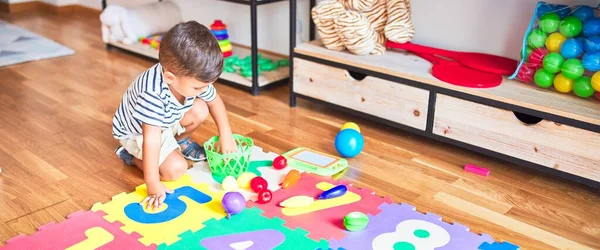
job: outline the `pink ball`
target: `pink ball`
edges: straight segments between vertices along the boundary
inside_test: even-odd
[[[518,79],[519,79],[524,82],[529,83],[533,83],[534,81],[534,75],[537,70],[543,66],[540,64],[526,63],[522,65],[517,74]]]
[[[549,53],[548,50],[542,47],[543,48],[538,48],[534,50],[533,50],[528,59],[528,63],[539,65],[541,66],[544,63],[542,63],[545,56]]]

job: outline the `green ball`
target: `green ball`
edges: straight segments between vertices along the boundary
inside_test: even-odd
[[[567,59],[562,65],[561,70],[564,76],[570,79],[576,79],[580,78],[583,74],[585,70],[580,60],[575,58],[571,58],[573,59]]]
[[[583,25],[580,19],[574,16],[568,16],[562,21],[561,22],[559,28],[561,34],[568,38],[577,36],[582,30]]]
[[[539,27],[543,32],[548,33],[552,33],[557,31],[561,22],[560,17],[558,14],[554,13],[546,13],[540,18],[539,23]]]
[[[560,72],[562,65],[563,64],[565,59],[562,56],[562,55],[556,52],[551,52],[545,56],[542,63],[543,65],[544,70],[550,73],[556,73]]]
[[[539,48],[544,46],[547,37],[546,33],[539,29],[535,29],[533,30],[532,30],[528,37],[527,42],[530,47],[535,48]]]
[[[533,49],[531,47],[527,46],[525,49],[525,55],[524,59],[527,61],[528,61],[531,53],[532,53]],[[523,55],[523,53],[520,54]]]
[[[534,81],[536,85],[542,88],[548,88],[553,85],[555,74],[545,71],[542,67],[535,72],[534,77]]]
[[[587,98],[591,96],[595,93],[595,91],[592,86],[591,82],[591,78],[587,76],[584,76],[579,78],[574,81],[573,90],[576,95],[583,98]]]

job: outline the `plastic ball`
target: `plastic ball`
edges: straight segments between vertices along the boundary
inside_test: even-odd
[[[254,177],[250,182],[250,186],[253,191],[257,193],[264,190],[268,188],[268,183],[263,177],[257,176],[258,177]]]
[[[549,35],[546,40],[545,43],[546,48],[551,52],[559,52],[562,45],[565,41],[567,38],[560,33],[556,32]]]
[[[522,81],[529,83],[533,82],[534,80],[534,75],[537,70],[542,66],[540,65],[530,63],[526,63],[521,66],[521,67],[517,73],[517,77]]]
[[[350,129],[341,130],[337,135],[335,139],[335,147],[338,152],[341,156],[349,158],[353,157],[357,155],[362,151],[364,144],[364,139],[362,135],[358,131]]]
[[[228,192],[223,196],[222,200],[222,204],[226,213],[228,218],[230,218],[230,214],[231,215],[237,214],[243,211],[246,205],[246,201],[244,197],[241,193],[237,192]]]
[[[584,22],[590,18],[594,17],[594,11],[591,7],[584,5],[578,7],[577,8],[572,14],[572,15],[577,17],[578,18],[583,22]]]
[[[557,73],[559,72],[564,61],[564,59],[559,53],[553,52],[545,56],[543,60],[543,68],[548,72],[553,73]]]
[[[600,36],[591,36],[584,40],[583,45],[584,51],[587,53],[591,53],[600,51]]]
[[[583,39],[575,38],[568,38],[562,45],[560,50],[560,54],[566,59],[575,58],[577,58],[581,56],[583,52]]]
[[[582,30],[583,25],[581,20],[578,18],[573,16],[569,16],[567,17],[561,21],[559,28],[560,33],[564,35],[566,37],[574,37],[578,35]]]
[[[600,71],[600,52],[596,52],[592,53],[586,53],[582,58],[582,64],[585,69],[592,72]]]
[[[593,95],[595,91],[591,83],[591,78],[587,76],[583,76],[575,80],[573,86],[573,90],[576,95],[583,98],[587,98]]]
[[[539,48],[544,46],[545,45],[545,41],[547,37],[546,33],[539,29],[535,29],[533,30],[532,30],[528,37],[527,42],[530,47],[535,48]]]
[[[586,37],[588,37],[600,35],[600,18],[589,18],[583,25],[582,34]]]
[[[287,167],[287,158],[284,158],[286,157],[279,155],[281,156],[277,156],[273,161],[273,167],[276,169],[282,169],[286,167]]]
[[[542,67],[535,72],[534,77],[534,81],[536,85],[542,88],[549,88],[553,83],[555,76],[555,74],[545,71]]]
[[[528,62],[532,64],[541,65],[543,64],[543,60],[545,56],[549,53],[547,49],[543,48],[537,48],[532,51],[528,59]]]
[[[576,79],[581,77],[585,71],[581,61],[579,59],[573,58],[572,59],[568,59],[562,64],[561,71],[564,76],[570,79]]]
[[[573,80],[566,77],[561,73],[559,74],[557,74],[554,79],[554,88],[558,91],[562,93],[570,93],[573,88]]]
[[[549,12],[553,12],[554,10],[555,9],[551,6],[553,5],[545,4],[546,3],[542,4],[537,8],[537,13],[536,13],[538,18],[540,18],[544,15]]]
[[[600,92],[595,92],[594,97],[598,100],[600,100]]]
[[[600,72],[597,72],[593,74],[591,78],[591,84],[594,89],[595,90],[599,92],[600,92]]]
[[[528,61],[530,56],[533,51],[533,49],[529,47],[526,47],[523,52],[523,50],[522,49],[521,56],[527,60],[525,61]]]
[[[560,21],[561,21],[559,15],[555,13],[545,13],[539,20],[539,27],[543,32],[547,33],[551,33],[555,32],[559,29]]]
[[[340,130],[351,129],[353,129],[360,133],[361,132],[359,127],[356,123],[352,122],[348,122],[344,124]]]
[[[564,18],[568,16],[571,12],[571,10],[569,6],[565,5],[554,5],[554,11],[561,17],[559,18]]]

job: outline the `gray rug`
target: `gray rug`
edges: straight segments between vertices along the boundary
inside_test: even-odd
[[[31,61],[46,59],[74,54],[73,50],[49,39],[31,32],[25,29],[12,25],[7,22],[0,20],[0,67]]]

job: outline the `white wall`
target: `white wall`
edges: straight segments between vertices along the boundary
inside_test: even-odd
[[[57,6],[62,6],[66,5],[77,4],[77,2],[80,0],[40,0],[43,2]],[[2,2],[7,2],[11,4],[18,3],[29,2],[38,1],[36,0],[2,0]]]
[[[416,32],[413,42],[426,45],[461,51],[475,51],[500,55],[517,59],[520,51],[522,39],[532,16],[537,0],[412,0],[412,17]],[[184,20],[196,20],[208,26],[216,19],[221,19],[227,24],[231,41],[250,46],[250,13],[249,6],[214,0],[173,0],[180,5]],[[289,54],[289,1],[258,6],[258,42],[260,48],[284,54]],[[311,21],[309,15],[308,0],[297,0],[298,43],[308,40],[308,26]],[[599,0],[547,0],[547,2],[573,5],[578,4],[583,4],[594,6],[598,5]],[[78,1],[78,3],[92,8],[101,9],[101,0],[43,0],[53,2]],[[158,0],[108,0],[108,4],[118,4],[126,6],[134,6]],[[24,0],[10,0],[11,2]]]

